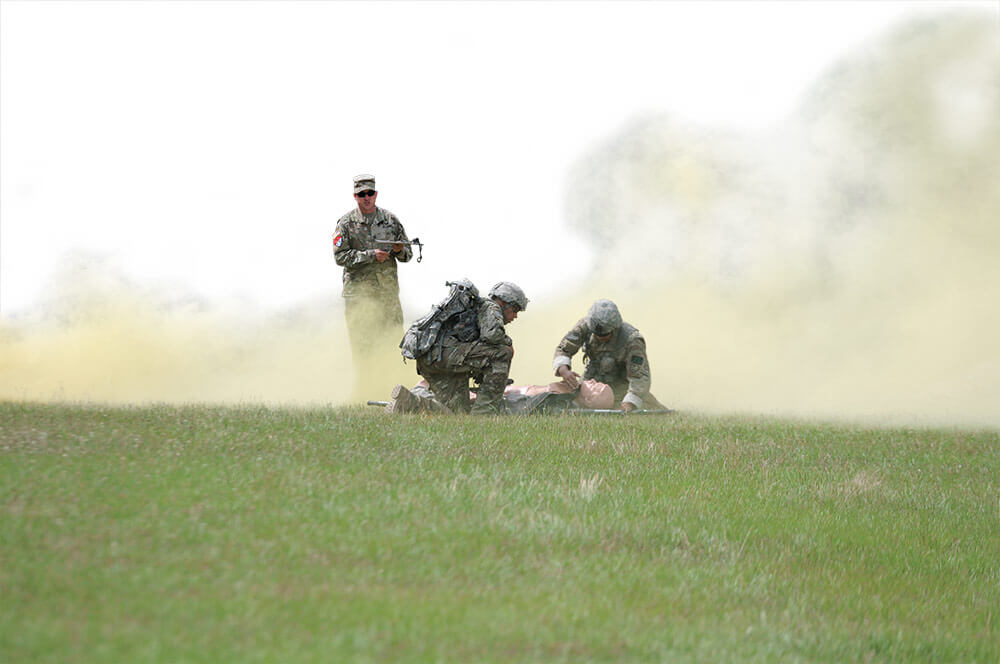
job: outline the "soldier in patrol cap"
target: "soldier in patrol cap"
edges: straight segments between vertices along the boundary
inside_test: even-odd
[[[417,358],[417,372],[427,380],[431,390],[408,390],[402,385],[397,385],[392,392],[392,399],[386,407],[387,412],[395,413],[423,411],[482,414],[497,414],[503,412],[503,394],[506,387],[513,355],[513,343],[504,328],[526,309],[529,301],[520,287],[510,282],[498,282],[490,291],[487,298],[479,298],[475,306],[478,337],[471,341],[462,341],[442,330],[441,354],[431,353]],[[469,378],[475,379],[479,384],[474,406],[470,403]]]
[[[583,380],[593,379],[611,386],[620,409],[626,412],[636,409],[662,409],[663,407],[650,392],[651,376],[644,338],[636,328],[623,320],[616,304],[609,300],[604,299],[595,301],[589,311],[562,339],[555,350],[553,366],[556,376],[562,377],[573,390],[579,387],[581,376],[571,370],[571,357],[582,348],[585,366]]]
[[[397,217],[389,211],[376,206],[377,192],[374,176],[365,174],[354,177],[353,190],[357,207],[344,215],[338,220],[333,237],[333,251],[336,264],[343,268],[343,295],[345,303],[345,315],[353,354],[356,362],[362,359],[382,341],[393,338],[393,343],[401,333],[403,319],[399,296],[397,262],[408,262],[413,255],[404,228]]]

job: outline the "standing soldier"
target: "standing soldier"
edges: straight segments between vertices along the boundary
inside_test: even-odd
[[[343,295],[345,303],[345,315],[353,355],[356,362],[362,359],[382,341],[390,337],[397,338],[401,331],[403,319],[399,296],[397,261],[408,262],[413,255],[404,228],[397,217],[389,211],[376,206],[377,192],[373,175],[358,175],[354,180],[354,197],[358,207],[338,219],[333,239],[334,261],[343,268]]]
[[[424,411],[445,411],[454,413],[495,414],[502,412],[504,390],[507,384],[513,353],[512,341],[505,331],[505,325],[511,323],[527,306],[528,300],[521,288],[511,282],[499,282],[491,290],[487,298],[474,297],[472,307],[469,311],[474,313],[475,324],[463,324],[461,330],[454,328],[441,330],[435,348],[417,357],[417,372],[428,381],[432,395],[420,390],[412,392],[401,385],[396,386],[386,410],[394,413]],[[479,383],[479,389],[473,407],[469,393],[469,378]],[[470,340],[465,340],[468,329],[473,329]]]
[[[585,368],[584,379],[595,379],[610,386],[620,409],[626,412],[636,409],[660,409],[664,407],[650,394],[651,377],[644,338],[637,329],[623,320],[616,305],[612,301],[604,299],[594,302],[587,315],[583,318],[565,335],[556,348],[553,365],[556,376],[562,377],[573,390],[580,386],[580,376],[571,370],[571,358],[578,350],[583,349]]]

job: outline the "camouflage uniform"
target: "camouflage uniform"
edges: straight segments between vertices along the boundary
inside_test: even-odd
[[[476,311],[480,334],[477,340],[463,343],[451,335],[444,338],[439,359],[433,351],[417,360],[417,372],[427,380],[436,400],[451,412],[459,412],[481,414],[495,413],[500,411],[513,355],[512,341],[506,334],[503,314],[499,305],[491,299],[479,300]],[[480,386],[474,407],[471,406],[469,394],[469,377],[476,379]],[[424,403],[425,398],[421,398],[421,408],[425,410],[435,410],[432,404]]]
[[[637,408],[657,409],[664,407],[650,393],[651,377],[644,338],[636,328],[623,321],[606,342],[600,342],[593,333],[590,320],[586,317],[579,321],[562,339],[556,348],[553,365],[557,377],[559,366],[570,366],[572,356],[582,347],[585,365],[584,380],[595,379],[612,387],[616,402],[629,402]]]
[[[402,252],[392,253],[391,246],[374,244],[376,240],[408,242],[405,230],[397,217],[387,210],[376,207],[374,213],[365,216],[358,208],[350,211],[338,220],[333,239],[334,258],[337,264],[343,268],[343,296],[345,300],[345,312],[352,349],[356,357],[370,349],[374,343],[391,333],[400,334],[403,320],[399,296],[399,287],[396,261],[407,262],[412,258],[412,250],[409,244],[404,244]],[[390,257],[380,264],[375,257],[375,248],[390,251]]]

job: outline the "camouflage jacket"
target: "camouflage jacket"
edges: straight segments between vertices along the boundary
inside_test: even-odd
[[[445,363],[450,366],[455,367],[463,365],[467,356],[474,346],[484,344],[489,346],[504,347],[512,347],[512,340],[506,335],[503,314],[499,305],[491,299],[481,297],[476,308],[477,322],[479,330],[479,336],[475,341],[463,342],[453,336],[447,336],[441,341],[444,351]]]
[[[477,309],[477,316],[480,333],[478,342],[496,345],[512,346],[512,341],[506,334],[503,314],[499,304],[488,298],[482,298]]]
[[[606,343],[601,343],[592,333],[585,318],[579,321],[560,341],[555,352],[553,366],[557,376],[559,366],[571,366],[571,358],[578,350],[583,349],[585,368],[583,379],[595,379],[612,387],[616,399],[631,403],[640,409],[650,391],[651,377],[644,338],[638,330],[625,321]]]
[[[384,296],[398,297],[397,261],[406,262],[412,258],[412,248],[407,244],[399,254],[392,255],[382,263],[377,262],[375,255],[376,248],[392,252],[389,245],[376,245],[375,240],[398,241],[408,241],[405,231],[397,216],[387,210],[376,207],[374,214],[368,219],[356,208],[344,215],[338,220],[333,238],[334,261],[343,268],[343,297],[362,295],[371,297]]]

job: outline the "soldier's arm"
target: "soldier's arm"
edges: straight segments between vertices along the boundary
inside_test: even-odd
[[[334,256],[336,264],[342,267],[347,268],[363,264],[371,263],[375,261],[375,254],[374,250],[363,250],[351,249],[351,239],[347,225],[342,222],[338,222],[333,238],[333,244]]]
[[[408,243],[409,241],[404,228],[398,218],[394,214],[389,213],[392,221],[394,230],[393,235],[394,239],[404,243]],[[403,249],[400,253],[392,252],[393,257],[398,261],[403,262],[407,262],[412,258],[413,252],[411,244],[403,244]]]
[[[636,409],[641,409],[643,401],[648,394],[651,384],[651,376],[644,338],[637,336],[628,343],[628,351],[625,357],[626,365],[626,373],[629,384],[628,390],[622,401],[634,405]]]
[[[499,306],[492,302],[480,308],[478,312],[478,323],[480,331],[480,335],[479,340],[486,343],[501,345],[510,345],[510,341],[505,332],[503,316]]]
[[[559,376],[559,368],[562,366],[571,367],[571,359],[578,351],[582,346],[589,333],[585,320],[581,319],[561,340],[558,344],[554,354],[553,367],[556,376]]]

